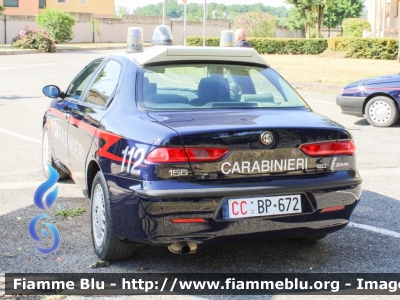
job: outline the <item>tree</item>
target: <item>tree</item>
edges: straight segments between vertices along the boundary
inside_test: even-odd
[[[229,5],[221,4],[214,2],[209,2],[207,7],[208,11],[208,17],[212,17],[212,12],[221,19],[230,19],[234,16],[241,13],[256,11],[257,12],[266,12],[274,16],[278,19],[289,17],[289,12],[285,6],[275,7],[266,6],[260,3],[256,4]],[[180,18],[183,14],[183,8],[184,6],[181,0],[166,0],[166,10],[167,16],[174,18]],[[197,4],[192,1],[188,1],[187,6],[187,21],[202,21],[203,17],[203,6]],[[155,5],[148,5],[138,8],[133,11],[133,15],[152,16],[162,16],[162,3]]]
[[[341,24],[342,23],[344,19],[351,18],[356,18],[360,17],[363,11],[364,7],[363,0],[335,0],[334,4],[335,4],[338,13],[338,17]]]
[[[328,37],[330,37],[330,29],[335,27],[341,24],[339,21],[336,10],[336,6],[328,6],[327,8],[326,6],[325,13],[323,22],[323,26],[324,25],[328,27]]]
[[[187,6],[187,20],[190,21],[202,21],[203,17],[203,8],[200,6],[194,3],[189,3]]]
[[[101,43],[101,24],[100,19],[93,17],[92,17],[90,21],[90,24],[92,32],[97,36],[99,43]]]
[[[162,16],[163,12],[162,3],[156,4],[158,5],[153,4],[142,7],[136,8],[138,9],[133,10],[133,14],[135,15],[146,16]],[[168,16],[168,11],[167,14]]]
[[[75,24],[76,21],[74,17],[69,14],[58,9],[44,9],[41,14],[36,17],[35,21],[39,26],[40,29],[44,29],[49,33],[51,37],[53,37],[56,43],[61,43],[69,41],[73,39],[73,33],[72,28]]]
[[[295,38],[297,38],[297,30],[304,30],[304,22],[302,13],[297,8],[293,7],[292,7],[289,12],[289,18],[287,18],[287,28],[288,28],[295,31]]]
[[[250,37],[274,37],[276,29],[276,19],[271,15],[267,13],[257,12],[251,12],[247,13],[238,14],[234,19],[234,29],[241,28],[246,30]]]
[[[322,36],[321,30],[323,22],[324,14],[325,7],[329,6],[331,4],[332,0],[314,0],[316,7],[315,5],[316,17],[316,36],[317,38],[321,38]]]
[[[364,7],[363,0],[335,0],[330,6],[326,7],[325,12],[325,17],[326,19],[324,23],[328,27],[328,31],[331,28],[342,24],[343,20],[347,18],[356,18],[360,17],[363,12]]]
[[[311,27],[314,23],[315,25],[315,16],[314,14],[316,6],[314,0],[286,0],[287,3],[290,4],[294,5],[299,11],[303,17],[303,20],[306,31],[306,37],[310,39]]]
[[[115,11],[114,17],[117,18],[122,18],[123,15],[130,15],[129,9],[123,6],[118,6]]]
[[[162,16],[163,14],[163,3],[159,3],[157,4],[153,4],[138,8],[133,11],[134,16],[135,15],[148,16]],[[183,13],[183,4],[178,4],[177,0],[166,0],[166,15],[172,18],[180,18]]]

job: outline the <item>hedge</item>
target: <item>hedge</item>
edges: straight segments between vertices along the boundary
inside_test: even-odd
[[[327,39],[301,39],[279,38],[252,38],[247,40],[252,44],[256,51],[262,54],[319,54],[326,50],[327,46]]]
[[[203,38],[201,37],[188,37],[186,40],[187,45],[190,46],[202,46],[203,44]],[[206,46],[219,46],[220,44],[220,38],[206,38]]]
[[[396,60],[398,51],[398,39],[394,38],[349,38],[344,37],[340,38],[328,38],[328,49],[335,51],[347,51],[347,57],[356,58],[379,59]]]
[[[248,40],[253,46],[256,51],[261,54],[318,54],[323,52],[327,47],[327,39],[301,39],[279,38],[249,38]],[[204,40],[200,37],[188,37],[187,40],[187,46],[202,46]],[[206,38],[206,46],[219,46],[220,42],[220,38]]]
[[[318,39],[299,39],[267,38],[249,38],[248,41],[252,44],[256,51],[262,54],[318,54],[328,49],[335,51],[342,51],[347,52],[347,57],[356,58],[381,59],[396,60],[398,51],[398,39],[394,38],[359,38],[342,37],[338,38]],[[202,37],[189,37],[187,40],[187,46],[202,46]],[[206,46],[219,46],[220,38],[206,38]]]

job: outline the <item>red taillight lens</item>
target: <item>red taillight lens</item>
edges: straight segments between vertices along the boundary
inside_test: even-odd
[[[206,162],[217,161],[223,158],[230,150],[226,148],[216,148],[194,147],[189,147],[187,148],[157,148],[150,152],[146,158],[146,162],[151,163],[170,163],[193,162]]]
[[[146,162],[155,163],[171,163],[188,162],[188,158],[186,153],[184,149],[182,148],[157,148],[152,151],[148,154],[146,158]]]
[[[206,222],[206,220],[202,218],[190,218],[186,219],[171,219],[171,222],[174,223],[202,223]]]
[[[336,142],[336,149],[334,155],[350,155],[355,154],[356,150],[356,147],[353,141],[339,141],[341,142]]]
[[[355,144],[351,141],[340,141],[336,142],[326,142],[307,144],[301,145],[300,148],[304,153],[310,156],[318,156],[318,157],[322,156],[345,155],[350,155],[354,154],[356,149]]]
[[[229,149],[225,148],[196,148],[192,147],[194,148],[186,148],[186,151],[188,155],[190,163],[191,162],[203,162],[216,161],[222,159],[229,151]]]
[[[321,210],[321,213],[324,213],[336,211],[342,210],[347,206],[334,206],[336,207],[331,207],[325,208]]]

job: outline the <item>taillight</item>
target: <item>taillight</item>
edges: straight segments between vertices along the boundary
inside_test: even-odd
[[[182,148],[157,148],[152,151],[148,154],[146,158],[146,162],[155,163],[168,163],[172,162],[176,163],[183,162],[188,162],[188,158],[186,153],[184,149]]]
[[[347,206],[334,206],[336,207],[331,207],[325,208],[321,210],[321,213],[324,213],[336,211],[342,210]]]
[[[146,158],[146,162],[151,163],[173,163],[192,162],[196,163],[217,161],[223,158],[229,151],[229,149],[225,148],[194,147],[189,147],[185,148],[157,148],[152,151],[148,154]]]
[[[171,219],[171,222],[174,223],[203,223],[208,222],[205,219],[201,218],[188,218],[184,219]]]
[[[319,157],[322,156],[345,155],[351,155],[355,154],[356,147],[353,141],[338,141],[336,142],[324,142],[308,144],[301,145],[300,148],[304,153],[310,156],[315,156]]]
[[[190,163],[191,162],[200,162],[217,161],[223,158],[229,151],[229,149],[225,148],[198,148],[192,147],[194,148],[186,148],[186,151],[188,155]]]

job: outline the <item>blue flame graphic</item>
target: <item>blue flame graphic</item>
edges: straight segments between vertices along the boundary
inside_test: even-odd
[[[40,209],[45,211],[44,203],[43,199],[44,195],[53,185],[57,183],[59,176],[57,172],[52,166],[48,165],[49,171],[49,177],[44,183],[39,186],[35,193],[34,198],[34,204]],[[48,194],[45,200],[46,205],[48,210],[54,203],[57,197],[58,193],[58,187],[55,188],[55,189]]]
[[[49,223],[43,223],[44,225],[48,227],[51,232],[54,239],[53,245],[49,248],[41,248],[37,246],[36,247],[38,251],[44,254],[49,254],[56,250],[58,247],[60,243],[60,236],[58,231],[55,226]],[[29,224],[28,229],[29,233],[34,240],[40,243],[43,243],[43,241],[38,235],[36,232],[36,226],[39,220],[42,219],[50,219],[50,217],[46,214],[40,214],[32,219]],[[48,232],[43,229],[42,228],[41,232],[46,238],[50,236],[49,235]]]
[[[49,209],[54,203],[57,198],[58,192],[58,187],[57,187],[47,195],[45,201],[42,200],[46,192],[51,189],[53,185],[55,185],[58,180],[59,176],[56,170],[52,166],[48,165],[49,171],[49,178],[42,184],[38,188],[35,193],[34,198],[34,203],[39,209],[44,210]],[[44,254],[49,254],[56,250],[60,243],[60,236],[58,231],[56,227],[49,223],[43,223],[50,231],[54,240],[53,245],[49,248],[43,248],[36,246],[38,251]],[[51,219],[47,214],[40,214],[31,220],[28,226],[28,231],[31,237],[36,241],[43,244],[43,241],[36,232],[36,226],[40,219]],[[50,237],[49,233],[44,229],[39,232],[46,238]],[[46,206],[45,208],[44,202],[45,202]]]

